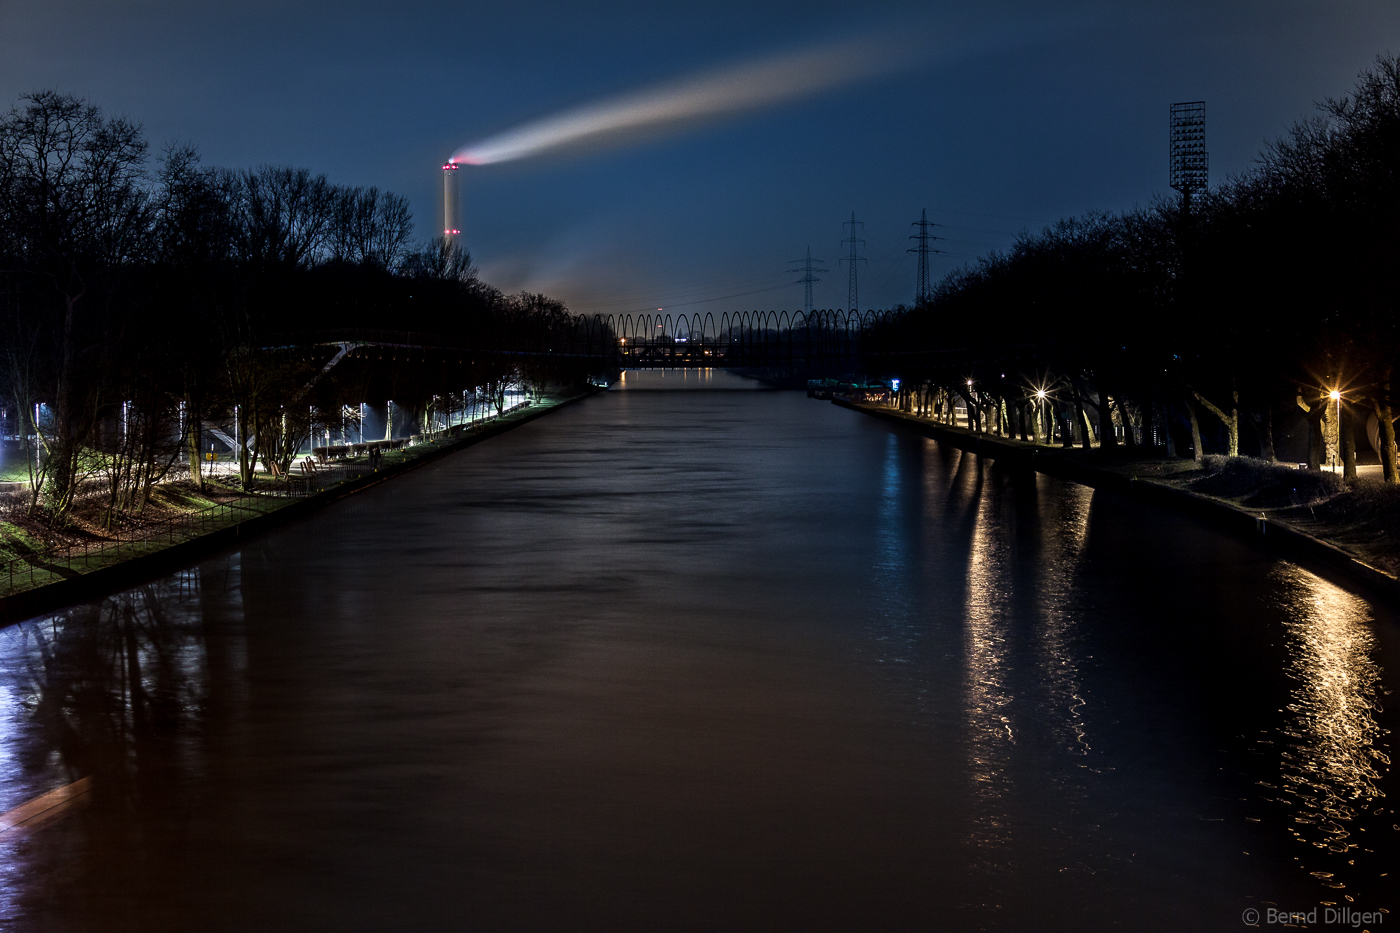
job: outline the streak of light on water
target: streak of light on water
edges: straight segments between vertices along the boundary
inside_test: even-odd
[[[1016,472],[827,404],[716,372],[629,374],[624,390],[601,394],[157,582],[0,631],[0,813],[86,779],[92,804],[0,846],[0,918],[13,930],[540,929],[928,929],[1238,929],[1244,909],[1387,908],[1398,849],[1393,780],[1396,615],[1307,571],[1187,519],[1105,493]]]

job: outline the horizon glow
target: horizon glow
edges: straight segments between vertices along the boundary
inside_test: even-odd
[[[656,85],[650,88],[574,108],[530,122],[463,147],[453,154],[449,162],[479,166],[517,160],[575,144],[599,142],[631,131],[673,125],[761,108],[898,70],[914,63],[917,44],[888,37],[851,41],[767,57]]]

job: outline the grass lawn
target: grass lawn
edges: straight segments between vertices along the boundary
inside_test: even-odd
[[[203,491],[187,478],[156,485],[140,515],[123,515],[117,528],[109,527],[102,496],[80,498],[60,530],[46,525],[42,514],[29,518],[24,507],[11,506],[0,525],[0,595],[21,591],[134,558],[283,507],[294,500],[286,496],[287,482],[259,473],[252,484],[253,497],[236,486],[236,477],[225,472],[216,479],[207,479]],[[390,466],[413,460],[460,441],[461,435],[442,435],[435,440],[407,448],[384,451],[382,465]],[[28,480],[22,453],[6,449],[0,462],[0,481]],[[498,421],[508,423],[534,413],[542,405],[549,409],[570,397],[537,400],[531,407],[507,414]],[[498,419],[491,419],[480,424],[484,428]],[[302,478],[295,468],[292,477]]]
[[[12,452],[6,450],[4,458],[0,460],[0,482],[27,482],[29,478],[27,466],[22,456],[15,457]]]

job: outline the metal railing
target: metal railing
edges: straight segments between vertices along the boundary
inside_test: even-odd
[[[12,554],[0,558],[0,596],[11,595],[164,549],[281,508],[290,500],[313,496],[341,482],[362,476],[374,470],[368,460],[332,460],[306,469],[299,467],[300,457],[285,477],[269,480],[262,489],[198,510],[163,519],[140,521],[112,531],[109,536],[39,542],[37,547],[15,538],[5,542]],[[422,448],[455,441],[498,420],[494,416],[475,423],[417,436],[417,442],[385,452],[397,456],[389,463],[401,463],[428,452]],[[505,409],[502,416],[530,406],[532,402],[524,401]]]
[[[37,548],[15,540],[10,549],[20,551],[0,560],[0,595],[10,595],[166,548],[274,510],[285,504],[287,499],[305,496],[305,492],[290,489],[271,494],[249,494],[199,510],[164,519],[150,520],[114,530],[109,537],[42,542]]]

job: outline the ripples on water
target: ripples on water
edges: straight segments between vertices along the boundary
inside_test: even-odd
[[[1015,474],[854,413],[713,374],[629,374],[628,384],[156,583],[0,631],[0,810],[82,777],[93,778],[92,805],[29,835],[0,832],[0,919],[16,930],[734,928],[763,929],[1238,929],[1245,907],[1387,906],[1397,851],[1390,771],[1395,616],[1310,573],[1175,515],[1042,477]]]
[[[1278,741],[1281,769],[1278,799],[1292,815],[1291,833],[1299,840],[1333,857],[1311,873],[1337,891],[1346,890],[1347,866],[1355,865],[1358,858],[1375,865],[1371,840],[1385,837],[1386,819],[1370,819],[1393,814],[1380,787],[1391,761],[1382,749],[1384,732],[1377,719],[1384,711],[1384,690],[1370,608],[1364,600],[1296,566],[1284,564],[1275,571],[1287,634],[1285,669],[1294,683]]]

